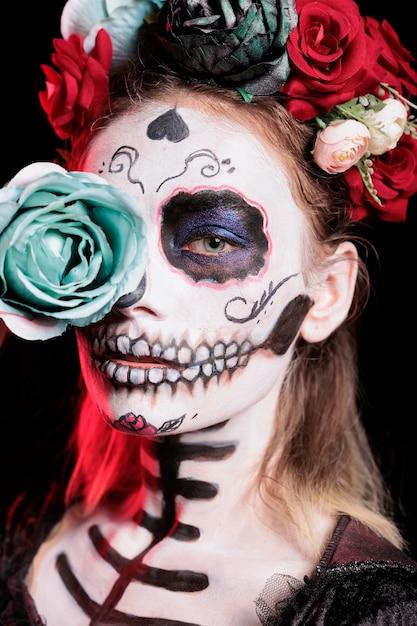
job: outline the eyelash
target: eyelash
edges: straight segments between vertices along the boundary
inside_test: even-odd
[[[201,254],[207,256],[217,256],[231,252],[239,247],[225,238],[215,235],[206,235],[194,239],[181,247],[181,250],[191,252],[195,254]],[[223,244],[220,250],[214,248],[210,250],[205,247],[206,243],[211,246],[211,242],[217,245],[216,243]]]
[[[247,243],[244,238],[220,226],[206,225],[203,227],[199,227],[194,229],[186,236],[183,244],[178,247],[182,251],[187,251],[194,254],[201,254],[207,256],[217,256],[231,252],[237,249],[244,248]],[[215,250],[213,251],[201,248],[196,248],[199,242],[203,247],[205,242],[215,241],[213,240],[225,243],[226,250],[222,249],[220,252]]]
[[[244,280],[249,276],[256,276],[265,265],[268,246],[268,241],[264,231],[262,215],[255,209],[249,208],[240,210],[226,209],[219,211],[212,209],[183,212],[180,203],[176,206],[166,205],[166,220],[162,219],[161,228],[161,244],[167,260],[173,267],[178,268],[196,282],[205,281],[222,284],[230,280]]]

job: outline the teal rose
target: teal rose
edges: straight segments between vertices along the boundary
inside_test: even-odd
[[[0,316],[11,331],[23,338],[31,340],[51,338],[62,334],[68,325],[84,326],[102,319],[121,296],[134,290],[143,276],[145,260],[145,245],[144,224],[138,213],[138,208],[134,199],[126,193],[110,185],[102,178],[93,174],[78,172],[69,172],[54,164],[36,163],[20,171],[0,193]]]
[[[165,62],[174,69],[203,81],[224,86],[238,87],[253,95],[264,95],[277,92],[287,79],[290,69],[286,48],[288,37],[297,24],[297,16],[294,0],[258,0],[253,2],[249,0],[228,1],[210,0],[199,2],[192,0],[167,0],[160,12],[157,27],[157,42],[165,53]]]

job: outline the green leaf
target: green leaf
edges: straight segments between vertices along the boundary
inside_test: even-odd
[[[370,195],[379,206],[382,206],[382,203],[378,196],[372,180],[372,173],[373,171],[370,165],[373,162],[368,158],[363,157],[355,164],[358,169],[365,187]]]

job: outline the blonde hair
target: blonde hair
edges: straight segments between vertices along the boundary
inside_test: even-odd
[[[299,340],[281,392],[276,412],[275,431],[253,484],[259,491],[268,507],[288,520],[309,537],[314,550],[319,551],[321,547],[309,524],[313,510],[350,515],[399,547],[403,547],[403,540],[392,519],[389,495],[373,456],[359,413],[355,328],[354,323],[368,296],[369,284],[366,268],[359,258],[359,274],[349,318],[326,340],[313,345]],[[122,88],[128,87],[128,96],[115,95],[108,112],[98,121],[80,153],[73,156],[80,163],[90,143],[113,119],[136,107],[177,97],[182,101],[245,125],[276,152],[287,171],[296,201],[305,214],[310,229],[307,247],[311,262],[318,263],[342,241],[354,239],[361,246],[362,240],[355,235],[347,215],[346,188],[338,177],[327,175],[316,167],[310,155],[316,129],[312,125],[296,122],[276,97],[256,97],[247,104],[235,90],[212,87],[201,83],[187,84],[173,75],[142,72],[140,80],[124,78]],[[133,516],[139,511],[141,438],[122,434],[106,426],[86,394],[72,442],[76,453],[76,463],[67,491],[68,502],[81,497],[87,511],[103,503],[117,505],[120,513]]]

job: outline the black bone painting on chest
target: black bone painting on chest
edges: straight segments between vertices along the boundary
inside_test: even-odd
[[[179,478],[179,469],[183,461],[216,462],[226,459],[232,455],[236,449],[236,442],[221,442],[214,444],[203,444],[183,443],[180,436],[166,436],[154,449],[159,463],[159,477],[147,471],[144,477],[147,488],[157,492],[161,495],[162,508],[160,517],[149,514],[144,507],[137,516],[139,526],[147,530],[150,534],[151,538],[147,546],[132,558],[125,557],[116,550],[101,532],[99,525],[91,525],[88,530],[89,540],[98,556],[114,569],[118,576],[115,583],[102,604],[95,602],[88,594],[73,572],[68,556],[64,553],[59,554],[56,561],[57,571],[68,591],[89,619],[90,626],[99,626],[97,624],[133,626],[199,626],[198,624],[171,619],[131,615],[115,608],[129,584],[135,582],[170,591],[192,593],[203,591],[211,584],[206,573],[180,569],[167,570],[145,564],[144,559],[151,549],[167,537],[182,542],[193,542],[200,538],[200,529],[195,526],[182,523],[178,518],[176,497],[180,496],[186,500],[210,500],[217,496],[217,488],[215,484],[190,478]],[[206,429],[215,430],[223,427],[225,423]]]

